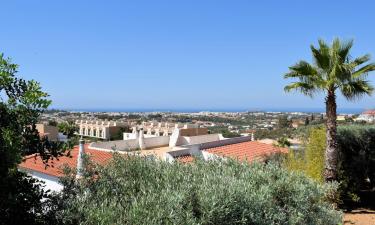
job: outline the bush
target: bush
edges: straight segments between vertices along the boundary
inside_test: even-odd
[[[338,164],[338,176],[340,199],[347,203],[351,201],[364,203],[364,200],[374,205],[375,199],[374,195],[375,183],[375,126],[354,125],[338,126],[338,145],[339,149]],[[326,142],[325,129],[321,127],[309,128],[305,151],[291,151],[284,163],[285,167],[292,171],[303,171],[305,174],[319,182],[323,182],[324,159]],[[360,198],[364,192],[368,193],[367,196]]]
[[[291,150],[284,164],[289,170],[294,171],[303,171],[307,175],[316,181],[322,183],[324,180],[323,174],[324,168],[324,162],[326,143],[325,129],[322,127],[313,127],[308,132],[308,137],[305,144],[305,150],[303,151],[299,150],[295,151]]]
[[[8,190],[0,192],[0,215],[0,225],[21,224],[35,225],[52,224],[54,223],[54,217],[53,212],[50,207],[53,206],[51,192],[43,190],[44,183],[22,172],[13,169],[8,176],[0,178],[0,184],[1,190]]]
[[[362,190],[375,190],[375,126],[351,125],[353,126],[343,126],[338,129],[338,142],[340,150],[339,157],[339,171],[338,175],[341,183],[341,187],[343,198],[347,200],[355,200],[359,201]],[[370,201],[367,196],[361,200]],[[374,193],[371,191],[373,198],[374,201]]]
[[[93,167],[98,175],[88,174],[79,182],[74,183],[72,174],[65,178],[64,182],[69,188],[61,194],[64,199],[64,206],[58,213],[60,220],[65,223],[100,224],[258,224],[262,225],[279,224],[337,224],[341,222],[341,213],[334,210],[332,206],[325,201],[336,187],[319,184],[299,173],[291,173],[272,164],[243,164],[233,160],[205,162],[197,159],[193,164],[168,163],[155,160],[149,160],[136,156],[123,157],[115,155],[114,160],[104,167]]]

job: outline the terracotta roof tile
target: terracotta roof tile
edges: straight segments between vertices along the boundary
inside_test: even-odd
[[[245,160],[249,162],[253,161],[257,159],[262,159],[266,156],[276,153],[288,153],[288,148],[282,148],[278,147],[268,144],[262,143],[255,141],[249,141],[245,142],[216,147],[207,149],[203,149],[210,153],[223,157],[227,157],[237,159],[241,161],[245,161]]]
[[[194,161],[196,159],[191,155],[181,155],[183,156],[178,156],[174,158],[175,160],[181,163],[190,163]]]
[[[364,114],[371,115],[375,115],[375,110],[368,110],[364,112],[362,113]]]
[[[63,175],[63,167],[68,166],[72,168],[76,168],[77,163],[78,151],[78,146],[75,146],[71,151],[70,156],[61,156],[57,158],[51,159],[48,162],[47,167],[42,161],[41,157],[33,155],[27,156],[21,164],[19,164],[19,168],[23,168],[23,169],[35,171],[41,173],[47,174],[47,175],[59,177]],[[89,145],[87,143],[85,146],[85,153],[89,155],[92,161],[99,164],[103,164],[112,158],[112,153],[108,152],[89,149]]]

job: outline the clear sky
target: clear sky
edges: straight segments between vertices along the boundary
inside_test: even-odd
[[[318,37],[330,41],[335,37],[355,40],[353,56],[369,53],[375,57],[375,1],[367,1],[278,1],[205,0],[165,1],[160,0],[112,1],[37,1],[25,0],[21,1],[2,1],[1,6],[0,51],[20,65],[20,77],[38,80],[51,96],[54,108],[82,109],[86,108],[115,109],[256,109],[279,108],[320,108],[324,107],[322,95],[312,99],[293,93],[285,94],[282,89],[287,83],[282,77],[291,65],[301,59],[311,60],[309,44],[316,44]],[[360,101],[349,103],[339,98],[339,108],[375,108],[375,97],[366,97]],[[369,77],[375,86],[375,73]]]

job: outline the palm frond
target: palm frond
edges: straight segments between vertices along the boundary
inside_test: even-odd
[[[351,100],[355,100],[365,95],[370,95],[373,93],[374,89],[374,87],[366,80],[359,79],[357,80],[351,81],[347,83],[341,85],[340,88],[341,92],[346,99]]]
[[[349,63],[349,64],[353,69],[358,66],[369,61],[371,58],[372,57],[368,54],[365,55],[360,57],[358,57],[356,58]]]
[[[305,61],[301,61],[299,62],[293,66],[289,67],[290,72],[286,73],[284,76],[284,78],[297,78],[303,76],[314,76],[317,74],[317,70],[311,65],[307,62]]]
[[[352,76],[354,79],[362,77],[363,75],[367,75],[367,73],[374,71],[375,71],[375,63],[371,63],[369,64],[368,64],[360,68],[352,73]]]
[[[289,67],[289,72],[284,75],[284,78],[294,78],[298,81],[285,86],[284,90],[287,92],[295,90],[312,97],[314,93],[325,90],[332,91],[339,89],[346,98],[350,100],[356,99],[364,95],[370,95],[374,90],[373,86],[366,80],[368,73],[375,70],[375,63],[372,63],[365,65],[370,59],[370,55],[365,55],[351,60],[350,52],[353,45],[353,40],[345,41],[335,38],[331,45],[326,44],[323,40],[319,40],[317,48],[311,44],[311,48],[314,64],[310,64],[305,61],[301,61],[293,66]]]
[[[340,42],[339,40],[340,45],[339,47],[338,54],[340,58],[341,63],[342,63],[346,62],[350,55],[349,54],[351,49],[353,45],[353,40],[348,40],[350,41],[346,41]]]
[[[313,97],[313,95],[317,90],[314,85],[308,83],[300,82],[294,82],[284,87],[284,91],[287,92],[294,91],[292,90],[298,91],[308,96]]]
[[[319,49],[316,48],[312,45],[310,46],[313,56],[315,64],[319,67],[325,70],[328,70],[330,66],[330,49],[328,45],[322,40],[320,38],[319,43]]]

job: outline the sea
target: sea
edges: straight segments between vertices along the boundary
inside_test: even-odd
[[[326,109],[322,108],[210,108],[200,108],[195,109],[191,108],[185,109],[171,109],[161,108],[163,109],[155,108],[141,108],[137,109],[125,108],[72,108],[60,108],[60,110],[72,111],[81,112],[131,112],[129,113],[143,112],[147,113],[154,112],[174,112],[187,113],[210,112],[292,112],[315,113],[324,113]],[[342,108],[338,107],[336,111],[340,114],[359,114],[362,112],[372,108]]]

